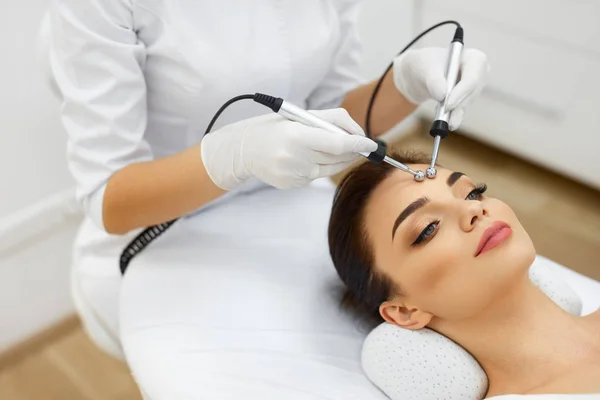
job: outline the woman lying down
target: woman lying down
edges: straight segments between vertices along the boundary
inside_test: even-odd
[[[532,241],[511,208],[500,200],[485,196],[486,185],[478,185],[464,174],[440,168],[435,179],[416,183],[410,174],[383,165],[365,163],[352,170],[340,184],[334,203],[329,228],[329,242],[332,258],[339,275],[348,289],[345,299],[372,316],[405,329],[416,330],[428,327],[446,336],[466,349],[480,364],[487,374],[489,383],[487,398],[507,394],[555,394],[600,393],[600,312],[579,318],[565,312],[531,282],[528,273],[536,254]],[[429,161],[425,156],[392,154],[393,158],[417,169],[425,170]]]

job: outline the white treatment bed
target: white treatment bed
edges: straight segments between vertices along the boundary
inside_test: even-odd
[[[370,329],[340,310],[336,295],[339,284],[324,244],[332,191],[332,184],[321,181],[308,188],[291,191],[262,190],[250,196],[238,196],[206,213],[181,221],[134,260],[124,279],[120,299],[120,334],[126,356],[136,379],[150,400],[197,399],[285,399],[290,400],[333,399],[388,400],[387,396],[370,382],[361,368],[361,349]],[[578,293],[582,301],[582,313],[588,313],[600,307],[600,284],[540,256],[537,261],[556,273]]]

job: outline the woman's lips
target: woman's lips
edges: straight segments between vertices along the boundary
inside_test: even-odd
[[[512,230],[510,226],[506,222],[500,221],[496,221],[488,228],[484,231],[477,249],[475,253],[475,257],[476,257],[496,247],[500,244],[512,234]]]

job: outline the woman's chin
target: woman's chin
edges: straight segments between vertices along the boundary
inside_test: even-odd
[[[519,248],[516,251],[517,255],[521,260],[525,267],[524,268],[528,270],[533,263],[537,255],[535,247],[531,239],[527,233],[524,231],[524,237],[521,237],[518,244],[514,245]]]
[[[519,226],[514,229],[512,235],[502,244],[498,247],[495,255],[493,256],[504,260],[511,265],[520,269],[528,270],[535,259],[536,255],[536,251],[531,239],[523,227]]]
[[[501,245],[485,254],[481,257],[482,265],[486,268],[491,268],[489,277],[493,281],[493,286],[502,291],[522,280],[527,279],[529,274],[529,270],[535,259],[536,253],[534,246],[528,236],[526,238],[518,233]]]
[[[504,268],[508,268],[518,276],[528,277],[529,270],[534,261],[536,256],[536,252],[532,242],[527,237],[527,240],[516,240],[503,252],[499,256],[503,258]]]

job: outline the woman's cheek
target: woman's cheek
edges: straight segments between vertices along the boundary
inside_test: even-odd
[[[418,273],[419,278],[417,284],[420,289],[427,292],[440,290],[446,281],[451,278],[460,271],[460,266],[465,263],[462,246],[454,242],[451,236],[447,238],[437,238],[428,244],[429,248],[421,255],[422,259]]]
[[[507,204],[502,201],[495,198],[490,198],[485,201],[485,206],[492,220],[492,221],[499,220],[504,220],[510,224],[514,223],[518,219],[512,208]]]

